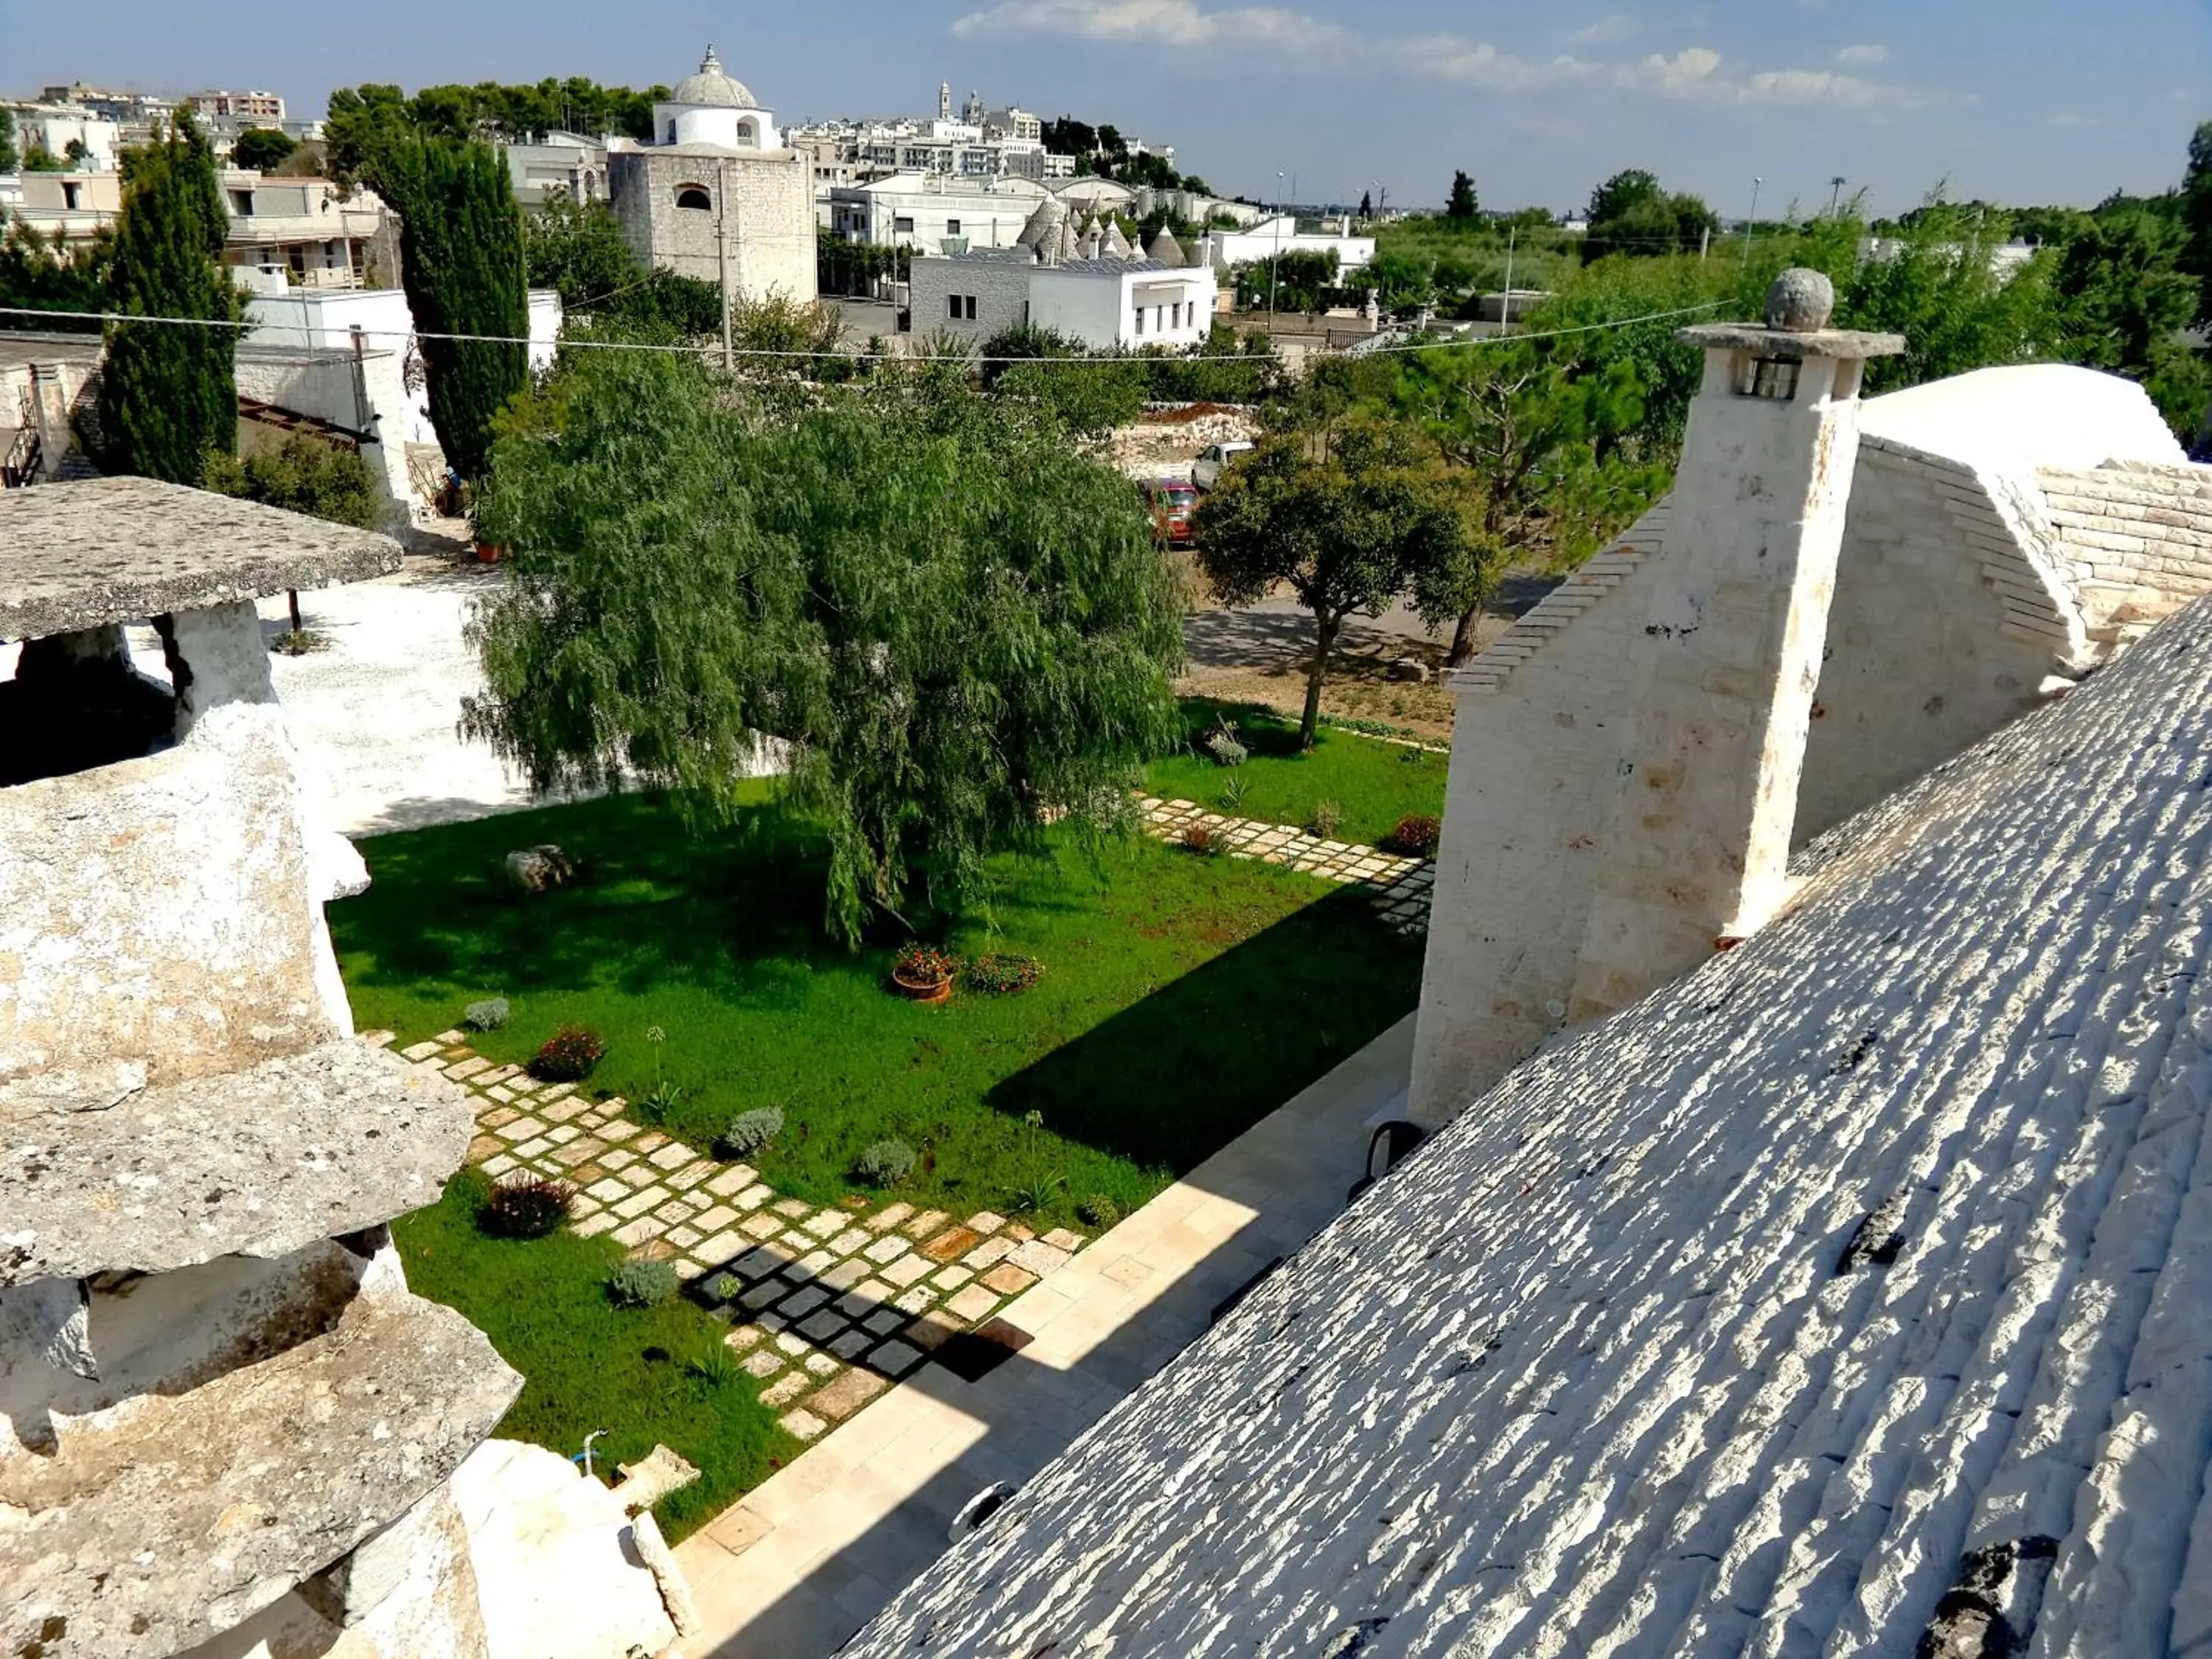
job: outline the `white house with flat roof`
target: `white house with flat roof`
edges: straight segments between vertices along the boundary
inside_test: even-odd
[[[943,252],[950,241],[963,242],[970,249],[1011,248],[1046,192],[1041,184],[1015,176],[969,180],[912,171],[866,183],[831,188],[828,193],[830,233],[847,241]]]
[[[944,334],[976,343],[1023,323],[1053,330],[1092,349],[1189,349],[1208,338],[1217,293],[1216,274],[1204,260],[1180,265],[1150,258],[1093,257],[1037,260],[1024,250],[1005,252],[973,252],[914,259],[910,270],[910,324],[916,335]]]
[[[1220,233],[1214,240],[1217,262],[1224,268],[1267,260],[1279,254],[1307,252],[1337,255],[1340,270],[1355,270],[1372,263],[1376,246],[1373,237],[1328,233],[1301,233],[1294,216],[1281,215],[1261,220],[1241,230]]]

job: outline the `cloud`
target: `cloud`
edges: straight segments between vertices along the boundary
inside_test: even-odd
[[[1612,43],[1632,38],[1642,31],[1642,24],[1633,17],[1621,14],[1613,14],[1571,33],[1566,38],[1571,44],[1589,45]]]
[[[2047,125],[2057,129],[2072,131],[2084,131],[2100,127],[2103,124],[2101,118],[2076,112],[2059,112],[2046,117]]]
[[[1942,95],[1826,69],[1744,70],[1702,45],[1620,60],[1564,54],[1544,59],[1528,58],[1460,34],[1393,35],[1352,29],[1291,8],[1267,3],[1208,9],[1199,0],[1000,0],[998,4],[957,17],[951,33],[964,39],[1014,33],[1047,34],[1094,41],[1176,46],[1231,46],[1333,70],[1361,67],[1502,91],[1528,91],[1562,86],[1608,87],[1672,100],[1718,105],[1820,106],[1896,112],[1946,100]],[[1576,33],[1577,44],[1597,45],[1639,31],[1633,19],[1614,14]],[[1886,47],[1859,45],[1838,54],[1838,64],[1869,68],[1887,58]]]

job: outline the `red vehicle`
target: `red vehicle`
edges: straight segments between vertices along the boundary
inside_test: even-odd
[[[1187,546],[1192,539],[1190,520],[1197,504],[1197,491],[1188,481],[1178,478],[1163,478],[1140,483],[1139,489],[1152,514],[1156,535],[1172,546]]]

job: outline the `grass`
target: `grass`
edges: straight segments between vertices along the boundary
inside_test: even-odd
[[[1343,815],[1334,839],[1372,844],[1382,842],[1403,816],[1443,815],[1447,757],[1322,726],[1314,750],[1303,755],[1297,748],[1297,723],[1261,706],[1187,697],[1182,703],[1189,741],[1181,753],[1154,763],[1146,772],[1146,790],[1164,799],[1185,799],[1237,816],[1303,827],[1321,801],[1334,801]],[[1243,765],[1225,769],[1194,750],[1197,740],[1224,717],[1237,726],[1250,757]],[[1243,798],[1233,807],[1224,799],[1241,786]]]
[[[503,1358],[528,1380],[495,1432],[574,1455],[593,1430],[610,1431],[594,1444],[594,1465],[636,1461],[662,1442],[700,1468],[702,1480],[656,1504],[654,1514],[672,1543],[709,1521],[795,1452],[796,1446],[757,1398],[758,1383],[741,1372],[717,1384],[692,1369],[703,1355],[717,1347],[726,1328],[686,1299],[658,1309],[623,1310],[610,1304],[604,1285],[623,1253],[606,1237],[584,1239],[565,1231],[528,1242],[489,1238],[474,1219],[485,1190],[482,1177],[471,1172],[450,1181],[441,1203],[393,1223],[412,1290],[457,1309],[487,1334]]]
[[[637,1101],[662,1076],[685,1091],[661,1126],[704,1149],[740,1110],[775,1104],[787,1115],[783,1134],[752,1161],[781,1191],[824,1204],[860,1190],[852,1161],[871,1142],[893,1136],[918,1149],[921,1160],[898,1196],[963,1213],[984,1207],[1070,1224],[1083,1198],[1102,1193],[1128,1212],[1413,1007],[1421,949],[1379,925],[1367,897],[1257,862],[1198,857],[1145,841],[1109,848],[1095,863],[1063,841],[1043,860],[997,860],[996,933],[978,920],[923,928],[963,956],[1013,951],[1039,957],[1044,974],[1032,989],[1001,999],[962,990],[945,1006],[918,1006],[888,994],[895,927],[851,954],[823,934],[819,838],[761,800],[732,831],[694,840],[665,804],[633,796],[378,838],[362,843],[374,884],[329,912],[357,1020],[416,1040],[454,1024],[465,1002],[498,994],[511,1000],[511,1024],[476,1042],[495,1060],[523,1061],[564,1022],[592,1026],[609,1046],[587,1088]],[[528,899],[509,891],[501,871],[507,850],[556,842],[582,863],[576,886]],[[1403,750],[1333,733],[1322,753]]]

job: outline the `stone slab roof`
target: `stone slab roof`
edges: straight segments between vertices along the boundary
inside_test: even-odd
[[[401,550],[392,538],[254,503],[145,478],[118,477],[0,492],[0,641],[39,637],[154,616],[363,580],[398,569]]]
[[[358,1299],[329,1333],[178,1395],[146,1396],[112,1411],[58,1423],[58,1452],[0,1457],[0,1650],[52,1659],[158,1659],[211,1638],[365,1540],[451,1474],[500,1419],[523,1381],[459,1313],[404,1293]]]
[[[2130,1658],[2212,1648],[2212,600],[2179,612],[2086,683],[1808,848],[1794,905],[1741,946],[1514,1072],[1049,1467],[843,1650],[847,1659],[1027,1654],[1381,1656],[2025,1651]]]
[[[141,1091],[101,1109],[40,1109],[27,1094],[39,1079],[0,1090],[0,1288],[50,1278],[82,1278],[104,1270],[165,1271],[232,1254],[274,1258],[434,1202],[447,1176],[463,1163],[474,1119],[465,1092],[365,1043],[347,1040],[250,1067]]]
[[[2212,465],[2124,462],[2089,469],[2040,469],[2037,475],[2059,544],[2058,551],[2081,596],[2092,627],[2109,643],[2124,643],[2182,605],[2212,590]]]

